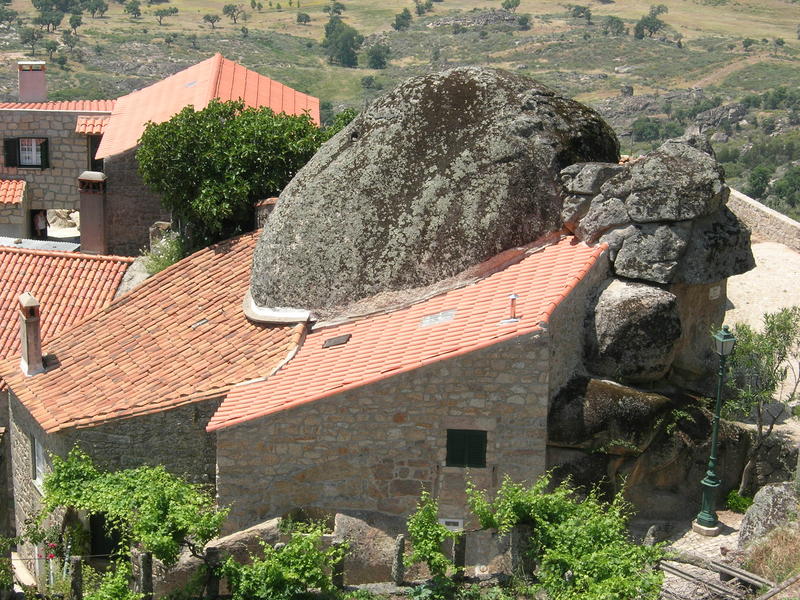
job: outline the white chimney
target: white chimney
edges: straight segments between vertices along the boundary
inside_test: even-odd
[[[28,377],[45,371],[41,348],[40,306],[38,300],[28,291],[19,296],[20,322],[21,348],[21,359],[20,368]]]
[[[47,87],[45,73],[45,61],[18,61],[18,80],[19,102],[43,102],[47,101]]]

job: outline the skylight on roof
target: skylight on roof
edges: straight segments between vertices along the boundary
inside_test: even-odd
[[[194,87],[197,83],[196,79],[185,84],[184,85],[185,88],[189,88]]]
[[[328,348],[338,346],[346,344],[352,336],[352,334],[345,334],[326,339],[323,343],[322,348]]]
[[[420,323],[419,327],[424,328],[446,322],[452,321],[456,313],[456,309],[450,309],[423,317]]]

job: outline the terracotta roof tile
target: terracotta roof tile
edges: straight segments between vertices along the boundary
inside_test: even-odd
[[[26,187],[26,182],[23,180],[0,180],[0,204],[20,204],[23,200]]]
[[[52,111],[75,112],[94,112],[111,113],[114,107],[116,100],[75,100],[71,101],[31,102],[8,102],[0,103],[0,110],[29,110]]]
[[[94,312],[111,302],[126,270],[133,259],[126,257],[102,256],[65,252],[40,251],[5,247],[0,247],[0,338],[0,358],[14,357],[18,362],[20,347],[18,315],[18,297],[24,292],[29,291],[41,302],[42,328],[42,337],[45,342],[66,329],[78,323]]]
[[[97,116],[93,115],[82,115],[78,117],[75,132],[79,134],[94,135],[102,135],[109,121],[110,117],[106,115]]]
[[[201,250],[149,279],[64,335],[43,345],[43,354],[53,354],[58,364],[39,376],[25,377],[19,372],[17,359],[0,363],[0,375],[5,377],[10,387],[46,431],[51,432],[73,427],[89,427],[108,420],[150,413],[225,394],[231,385],[244,380],[269,374],[294,345],[299,328],[295,326],[273,327],[249,322],[244,315],[241,303],[248,286],[252,253],[258,236],[256,231]]]
[[[212,57],[175,74],[150,86],[134,92],[118,99],[96,156],[99,160],[135,148],[148,120],[157,123],[166,121],[185,107],[191,105],[197,110],[205,108],[212,99],[217,98],[224,101],[242,99],[249,106],[267,106],[277,113],[298,115],[307,111],[316,124],[320,124],[319,99],[294,90],[216,54]]]
[[[605,246],[593,248],[566,238],[557,243],[531,253],[518,262],[472,284],[441,294],[399,310],[370,316],[335,326],[322,328],[309,334],[296,356],[276,373],[267,379],[233,387],[208,425],[209,431],[227,427],[364,385],[537,330],[549,319],[555,307],[585,275],[605,250]],[[509,317],[509,296],[517,293],[517,322],[502,322]],[[323,348],[324,341],[346,334],[352,335],[345,345]]]

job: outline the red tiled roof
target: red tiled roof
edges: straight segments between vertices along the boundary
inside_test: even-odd
[[[219,53],[212,57],[175,74],[150,86],[119,98],[96,155],[98,159],[115,155],[135,147],[148,121],[159,123],[169,119],[185,107],[191,105],[197,110],[205,108],[211,100],[217,98],[224,101],[242,99],[248,107],[267,106],[277,113],[299,115],[308,112],[315,123],[320,124],[319,99],[299,92],[224,58]]]
[[[0,179],[0,204],[18,204],[22,202],[26,186],[25,180],[4,180]]]
[[[605,250],[605,246],[593,247],[565,238],[558,243],[533,252],[515,264],[476,282],[396,311],[371,316],[336,326],[322,328],[309,334],[295,357],[268,379],[233,387],[208,425],[209,432],[227,427],[364,385],[537,330],[546,322],[557,305],[585,275]],[[517,322],[503,323],[509,316],[509,296],[517,293]],[[323,349],[324,340],[345,335],[352,337],[343,345]],[[430,324],[423,324],[423,318],[432,316]]]
[[[97,116],[82,115],[78,117],[75,132],[80,134],[93,135],[102,135],[109,121],[110,117],[105,115]]]
[[[269,374],[298,342],[303,327],[295,326],[274,327],[249,322],[243,314],[242,301],[248,287],[252,253],[258,236],[256,231],[201,250],[152,277],[67,333],[43,345],[43,355],[53,354],[57,363],[42,374],[26,378],[18,369],[18,360],[0,363],[0,374],[42,427],[49,432],[70,428],[83,428],[114,419],[156,412],[203,399],[223,396],[234,383]]]
[[[14,357],[18,363],[20,348],[20,338],[18,318],[18,298],[23,292],[29,291],[40,301],[42,320],[42,337],[45,342],[62,331],[76,324],[111,301],[132,258],[109,256],[101,256],[67,252],[42,251],[5,247],[0,247],[0,340],[0,358]]]
[[[76,112],[96,112],[111,113],[114,107],[116,100],[76,100],[72,101],[30,102],[8,102],[0,103],[0,110],[28,110],[51,111]]]

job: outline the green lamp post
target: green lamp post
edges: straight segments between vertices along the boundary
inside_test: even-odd
[[[718,434],[721,406],[722,386],[723,388],[726,361],[733,351],[736,340],[735,336],[731,333],[728,326],[724,327],[712,336],[715,344],[715,350],[720,359],[719,366],[715,407],[712,428],[712,446],[706,475],[701,482],[703,489],[701,510],[697,516],[696,522],[700,527],[700,533],[715,535],[718,531],[718,520],[715,510],[716,495],[721,482],[716,472],[718,441]]]

